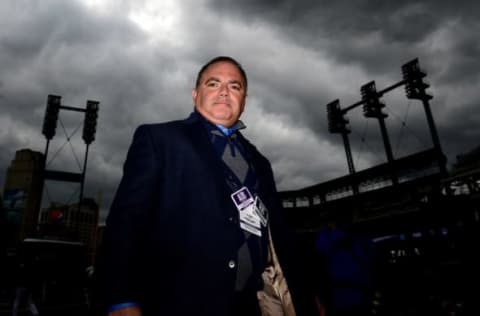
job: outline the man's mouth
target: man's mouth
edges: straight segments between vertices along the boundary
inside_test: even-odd
[[[230,103],[226,101],[218,101],[213,104],[221,105],[230,106]]]

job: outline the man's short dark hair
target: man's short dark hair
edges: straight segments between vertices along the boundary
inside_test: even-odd
[[[228,56],[219,56],[212,59],[203,66],[202,67],[198,73],[196,80],[196,88],[198,88],[200,84],[201,78],[206,69],[211,65],[220,62],[227,62],[232,64],[237,67],[241,74],[244,80],[245,86],[245,91],[247,91],[248,84],[247,79],[246,73],[243,68],[241,64],[233,58]]]

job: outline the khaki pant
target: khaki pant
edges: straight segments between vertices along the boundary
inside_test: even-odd
[[[262,316],[296,316],[296,314],[285,277],[279,263],[274,247],[271,236],[270,229],[269,230],[269,260],[273,265],[268,266],[262,274],[262,278],[264,283],[264,287],[262,291],[257,292],[257,296],[262,314]]]

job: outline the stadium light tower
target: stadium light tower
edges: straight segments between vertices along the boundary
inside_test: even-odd
[[[61,96],[53,95],[48,95],[47,102],[47,106],[42,131],[46,138],[47,142],[44,157],[45,161],[44,163],[43,182],[48,179],[49,180],[80,183],[80,194],[78,206],[80,211],[83,198],[84,185],[86,170],[89,146],[95,139],[96,130],[99,105],[98,101],[87,100],[86,108],[73,107],[61,104]],[[66,110],[85,113],[83,131],[82,137],[86,145],[83,169],[81,173],[77,173],[54,170],[46,170],[46,164],[50,140],[54,137],[60,110]],[[70,141],[70,137],[67,137],[67,141]]]
[[[351,175],[355,175],[355,171],[348,134],[351,132],[347,125],[350,121],[345,117],[346,111],[341,109],[339,100],[337,99],[327,104],[327,110],[328,128],[330,133],[338,133],[342,135],[347,161],[349,172]],[[352,188],[355,195],[359,193],[358,189],[358,185],[355,179],[353,179],[352,184]]]
[[[87,146],[91,144],[95,139],[97,121],[99,105],[99,102],[97,101],[88,100],[86,106],[85,115],[82,138]]]
[[[84,190],[84,182],[86,171],[88,155],[90,145],[95,139],[96,128],[98,115],[99,103],[98,101],[87,100],[85,112],[84,123],[82,137],[86,145],[86,148],[84,160],[84,164],[82,174],[82,179],[80,191],[80,195],[79,210],[80,210],[83,198]]]
[[[408,99],[429,100],[433,98],[433,96],[427,94],[426,90],[430,85],[422,80],[426,77],[426,73],[421,70],[419,64],[418,59],[415,59],[407,63],[402,66],[402,73],[405,84],[406,95]]]
[[[363,113],[366,118],[377,118],[379,122],[380,127],[386,153],[387,159],[391,169],[392,177],[392,182],[397,185],[398,179],[394,166],[394,160],[391,146],[385,122],[385,118],[389,116],[385,113],[383,113],[382,108],[386,105],[380,101],[380,96],[376,89],[375,81],[371,81],[361,87],[361,92],[363,104]]]
[[[328,129],[330,133],[338,133],[342,135],[343,140],[346,153],[348,166],[350,175],[355,173],[355,172],[348,135],[351,131],[348,129],[347,125],[350,121],[344,116],[345,114],[340,107],[340,103],[338,99],[327,104]]]
[[[47,140],[45,152],[45,160],[47,155],[50,140],[55,136],[58,118],[60,108],[61,104],[61,96],[53,95],[47,95],[47,104],[43,124],[42,130],[42,134],[46,137]]]
[[[422,101],[430,131],[434,147],[437,152],[438,156],[439,165],[443,174],[447,174],[446,163],[446,158],[442,150],[438,134],[431,110],[429,102],[433,97],[426,92],[426,90],[430,85],[422,80],[428,75],[420,68],[418,58],[416,58],[402,66],[402,73],[405,84],[405,89],[407,98],[412,99],[416,99]]]

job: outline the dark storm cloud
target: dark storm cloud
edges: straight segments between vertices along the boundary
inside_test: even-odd
[[[467,127],[478,125],[480,121],[480,113],[478,110],[480,102],[476,102],[471,104],[460,104],[458,108],[454,108],[448,111],[448,124],[442,125],[442,129],[440,131],[440,136],[445,144],[448,144],[452,159],[457,155],[465,153],[465,148],[473,149],[480,146],[480,129],[466,128]],[[454,159],[450,162],[455,162]]]
[[[457,2],[428,0],[418,1],[370,0],[350,1],[346,0],[324,1],[296,0],[270,1],[262,0],[231,1],[211,0],[209,4],[211,9],[247,20],[267,20],[279,26],[300,31],[296,35],[307,34],[315,34],[319,36],[326,34],[350,37],[378,31],[385,34],[385,38],[397,41],[416,42],[428,35],[447,19],[458,18],[465,18],[469,20],[476,20],[475,10],[479,7],[477,3],[465,0]]]
[[[86,192],[88,196],[102,195],[102,209],[107,209],[120,179],[122,166],[134,129],[140,124],[184,118],[192,109],[190,91],[198,68],[215,55],[230,55],[240,60],[246,69],[251,83],[245,116],[247,127],[245,133],[271,161],[279,189],[295,189],[344,175],[348,172],[341,136],[328,134],[325,105],[338,97],[343,107],[360,100],[360,86],[374,79],[379,90],[401,79],[400,65],[417,56],[427,73],[434,98],[431,103],[444,149],[451,158],[467,150],[477,142],[480,123],[478,104],[479,45],[476,39],[480,26],[476,15],[478,4],[459,0],[453,5],[443,1],[230,1],[88,1],[51,1],[10,0],[0,3],[0,62],[2,69],[0,76],[0,182],[16,149],[27,148],[43,151],[46,142],[40,133],[47,93],[62,94],[64,104],[84,107],[87,99],[101,101],[96,139],[90,148]],[[422,107],[417,104],[410,107],[402,90],[384,99],[388,116],[387,123],[396,157],[417,149],[412,146],[422,142],[431,145]],[[386,161],[377,121],[363,119],[360,108],[349,113],[352,130],[351,139],[355,162],[362,168]],[[76,115],[60,114],[68,132],[79,125]],[[80,156],[85,148],[78,134],[73,147]],[[77,166],[70,158],[59,158],[58,167]],[[62,146],[63,130],[58,126],[54,146]],[[408,129],[401,124],[408,115]],[[67,147],[61,154],[67,154],[71,148]]]
[[[480,60],[479,59],[480,45],[477,38],[480,28],[477,13],[480,6],[477,2],[465,1],[372,1],[247,1],[242,2],[230,1],[211,1],[210,5],[212,9],[248,22],[269,24],[288,41],[320,53],[337,67],[359,67],[364,72],[363,77],[365,81],[350,86],[358,91],[361,85],[371,80],[377,80],[377,87],[383,87],[401,79],[400,66],[415,57],[419,57],[421,65],[428,72],[435,98],[432,102],[437,120],[438,127],[444,137],[445,146],[451,159],[455,157],[452,151],[465,151],[478,140],[471,136],[479,133],[480,120],[477,115],[470,116],[462,127],[466,138],[462,141],[450,144],[455,137],[454,131],[457,127],[446,114],[450,112],[447,108],[455,107],[456,118],[460,118],[480,110],[463,105],[465,102],[478,103],[479,95],[471,86],[479,81]],[[325,91],[319,96],[296,93],[296,103],[301,109],[295,108],[299,119],[308,124],[318,137],[324,138],[326,133],[317,122],[326,118],[318,106],[326,103],[335,98],[345,99],[345,95],[334,95]],[[348,102],[360,100],[359,91],[355,99],[347,98]],[[426,124],[421,119],[410,124]],[[284,86],[280,84],[277,90],[284,91]],[[297,64],[304,62],[303,60],[292,61]]]
[[[121,43],[127,43],[140,36],[120,21],[92,16],[73,2],[58,1],[44,7],[35,2],[23,2],[23,5],[13,6],[23,14],[5,15],[7,28],[2,30],[0,41],[1,49],[1,61],[5,71],[2,71],[2,82],[6,83],[1,87],[4,97],[1,101],[1,107],[8,107],[11,115],[31,123],[41,121],[47,92],[54,93],[61,93],[69,99],[63,101],[74,105],[86,91],[91,90],[90,97],[97,97],[95,90],[100,81],[108,83],[109,78],[97,76],[100,68],[110,68],[108,72],[121,74],[128,72],[121,63],[115,63],[116,51],[122,49]],[[31,19],[30,14],[36,17]]]
[[[297,1],[233,1],[211,1],[211,7],[232,15],[242,20],[269,22],[291,41],[323,52],[330,58],[340,64],[357,64],[374,74],[384,74],[392,71],[393,67],[420,55],[420,59],[429,59],[417,45],[448,23],[456,20],[466,27],[460,38],[465,38],[457,45],[462,46],[473,46],[467,34],[475,34],[478,27],[478,20],[475,14],[480,8],[476,2],[460,1],[453,4],[448,1],[311,1],[307,0]]]
[[[467,35],[474,34],[478,26],[478,17],[474,12],[480,11],[480,6],[477,2],[467,1],[416,1],[388,1],[376,0],[350,1],[346,0],[334,1],[312,1],[308,0],[292,1],[228,1],[214,0],[210,2],[212,9],[234,16],[242,20],[269,22],[289,39],[302,45],[320,50],[339,63],[358,64],[368,69],[369,73],[383,73],[391,71],[391,67],[422,54],[417,45],[448,23],[456,20],[467,28],[459,36],[464,39],[458,45],[473,46]]]
[[[100,107],[96,139],[92,145],[87,175],[87,194],[94,196],[97,190],[103,191],[104,207],[108,207],[121,175],[121,168],[134,128],[142,122],[165,120],[172,116],[172,110],[157,111],[158,100],[174,106],[181,102],[175,93],[171,95],[163,95],[164,86],[183,79],[170,76],[180,71],[172,56],[162,56],[154,50],[146,53],[145,48],[148,39],[140,29],[124,16],[93,13],[79,3],[71,1],[45,1],[39,2],[20,1],[3,4],[1,18],[4,26],[0,32],[0,62],[2,69],[0,76],[0,95],[1,127],[0,140],[2,152],[0,169],[2,184],[7,167],[18,149],[27,148],[43,152],[45,143],[41,130],[47,94],[58,94],[62,96],[62,104],[83,108],[87,99],[100,100]],[[55,141],[58,147],[66,140],[60,124],[65,124],[68,134],[83,122],[83,115],[74,115],[66,111],[61,111]],[[58,156],[55,167],[59,170],[76,166],[67,146]],[[81,162],[84,149],[82,140],[73,144]],[[171,77],[168,84],[158,78],[157,73]],[[81,136],[81,128],[76,137]],[[55,153],[51,149],[50,158]]]

